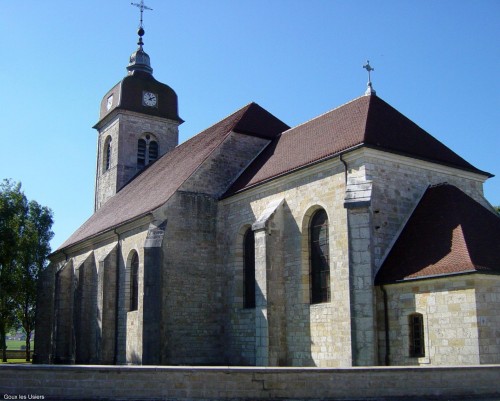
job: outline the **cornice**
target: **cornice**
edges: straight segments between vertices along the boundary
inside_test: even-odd
[[[435,172],[459,177],[484,183],[489,177],[488,175],[465,170],[458,168],[420,159],[380,150],[361,145],[344,151],[307,165],[281,174],[228,197],[219,201],[224,205],[230,204],[245,198],[251,197],[256,194],[269,191],[278,187],[291,179],[297,179],[339,166],[341,166],[340,155],[348,165],[358,159],[369,157],[387,161],[394,162]]]

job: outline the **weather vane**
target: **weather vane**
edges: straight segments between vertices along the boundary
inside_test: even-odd
[[[371,77],[371,71],[374,71],[374,68],[371,67],[369,63],[369,61],[368,59],[365,65],[363,65],[363,68],[367,70],[368,74],[368,78],[367,89],[365,92],[366,95],[372,94],[376,94],[376,91],[372,88]]]
[[[154,9],[150,8],[144,4],[144,0],[141,0],[140,3],[133,3],[132,1],[131,5],[138,7],[140,10],[140,28],[143,28],[143,14],[144,10],[152,10]]]

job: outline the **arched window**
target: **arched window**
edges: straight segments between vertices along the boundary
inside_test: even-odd
[[[105,141],[104,146],[103,170],[105,171],[109,170],[109,169],[111,165],[111,143],[112,137],[108,136]]]
[[[256,304],[255,295],[255,242],[254,233],[250,227],[246,232],[244,236],[244,262],[243,266],[244,272],[244,308],[254,308]]]
[[[409,351],[410,357],[425,357],[424,329],[423,315],[419,313],[414,313],[409,316]]]
[[[139,260],[137,252],[134,252],[131,259],[130,268],[130,305],[129,310],[134,311],[138,309],[138,280]]]
[[[149,144],[149,164],[158,158],[158,145],[156,141],[150,141]]]
[[[311,303],[321,303],[330,301],[330,273],[329,252],[328,217],[324,209],[320,209],[312,216],[310,227],[310,279]]]
[[[139,139],[138,142],[137,162],[138,167],[141,168],[145,166],[146,164],[146,141],[143,139]]]
[[[147,134],[143,138],[138,139],[137,163],[137,167],[140,169],[151,163],[157,159],[159,154],[159,146],[157,142],[150,134]]]

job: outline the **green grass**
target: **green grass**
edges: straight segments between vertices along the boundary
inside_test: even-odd
[[[27,361],[23,358],[24,359],[8,359],[8,362],[2,362],[2,359],[0,355],[0,364],[19,364],[32,363],[30,362],[25,362]]]
[[[23,340],[6,340],[7,350],[20,350],[21,348],[21,346],[25,346],[26,344],[27,343]],[[32,350],[34,345],[32,340],[31,345]]]

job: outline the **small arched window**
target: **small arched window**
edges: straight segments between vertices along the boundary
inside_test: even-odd
[[[111,165],[111,143],[112,137],[108,136],[105,141],[104,146],[104,151],[103,170],[105,171],[109,170],[109,169]]]
[[[145,166],[146,164],[146,141],[143,139],[139,139],[138,142],[137,162],[138,167],[141,168]]]
[[[150,141],[149,146],[149,164],[158,158],[158,145],[156,141]]]
[[[310,281],[311,303],[321,303],[330,301],[330,271],[329,248],[329,236],[328,231],[329,229],[328,218],[325,210],[321,209],[312,216],[310,227]]]
[[[138,278],[139,262],[139,258],[137,252],[134,252],[131,259],[130,268],[130,306],[129,310],[134,311],[138,309]]]
[[[253,308],[256,306],[255,291],[256,286],[255,277],[255,242],[254,233],[250,227],[246,232],[244,236],[244,262],[243,266],[244,274],[244,308]]]
[[[424,329],[424,324],[423,315],[419,313],[414,313],[409,316],[409,351],[410,357],[425,357]]]

